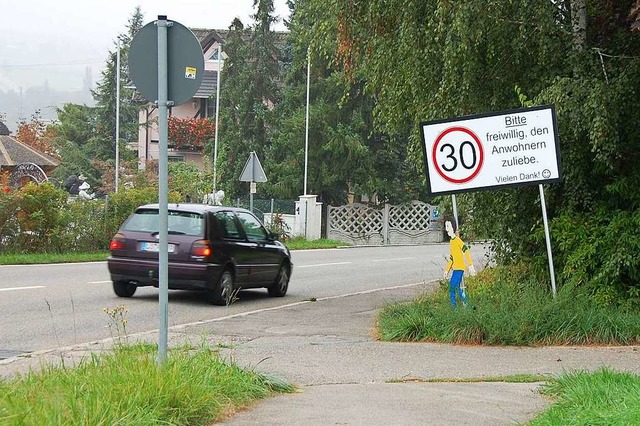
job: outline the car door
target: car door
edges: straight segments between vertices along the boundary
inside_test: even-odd
[[[251,272],[254,249],[254,244],[247,241],[244,231],[236,217],[232,211],[221,211],[214,214],[220,226],[222,234],[221,237],[224,249],[233,260],[236,268],[235,281],[238,286],[246,286]]]
[[[248,280],[250,285],[255,286],[260,286],[268,284],[274,281],[277,275],[281,260],[282,255],[280,249],[269,236],[269,234],[260,221],[254,215],[247,211],[237,211],[236,214],[240,225],[245,233],[251,252],[250,264]]]

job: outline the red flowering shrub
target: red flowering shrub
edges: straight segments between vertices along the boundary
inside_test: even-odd
[[[181,150],[193,150],[197,151],[203,149],[206,140],[214,137],[215,129],[215,125],[209,118],[183,118],[169,117],[168,122],[168,144],[170,148]]]

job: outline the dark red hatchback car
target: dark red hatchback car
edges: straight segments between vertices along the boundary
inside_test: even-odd
[[[270,233],[265,228],[258,218],[245,209],[197,204],[169,204],[168,209],[168,285],[170,289],[201,290],[210,302],[219,305],[230,304],[237,290],[251,288],[266,288],[270,296],[281,297],[286,294],[292,270],[292,264],[289,250]],[[159,226],[159,204],[150,204],[139,207],[123,224],[110,243],[111,254],[107,261],[115,293],[121,297],[131,297],[139,286],[158,286]]]

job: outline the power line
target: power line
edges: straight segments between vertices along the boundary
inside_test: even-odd
[[[0,68],[33,68],[52,67],[56,67],[78,65],[89,65],[100,64],[106,62],[106,59],[90,59],[88,60],[82,60],[66,62],[54,63],[27,64],[1,64]]]

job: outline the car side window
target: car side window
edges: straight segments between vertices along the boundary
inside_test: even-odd
[[[233,212],[222,212],[216,213],[216,217],[221,225],[221,230],[223,234],[223,238],[239,239],[242,238],[241,231],[239,230]]]
[[[257,218],[251,214],[246,212],[236,212],[237,216],[243,226],[248,239],[251,241],[265,241],[267,238],[267,233],[263,226]]]

